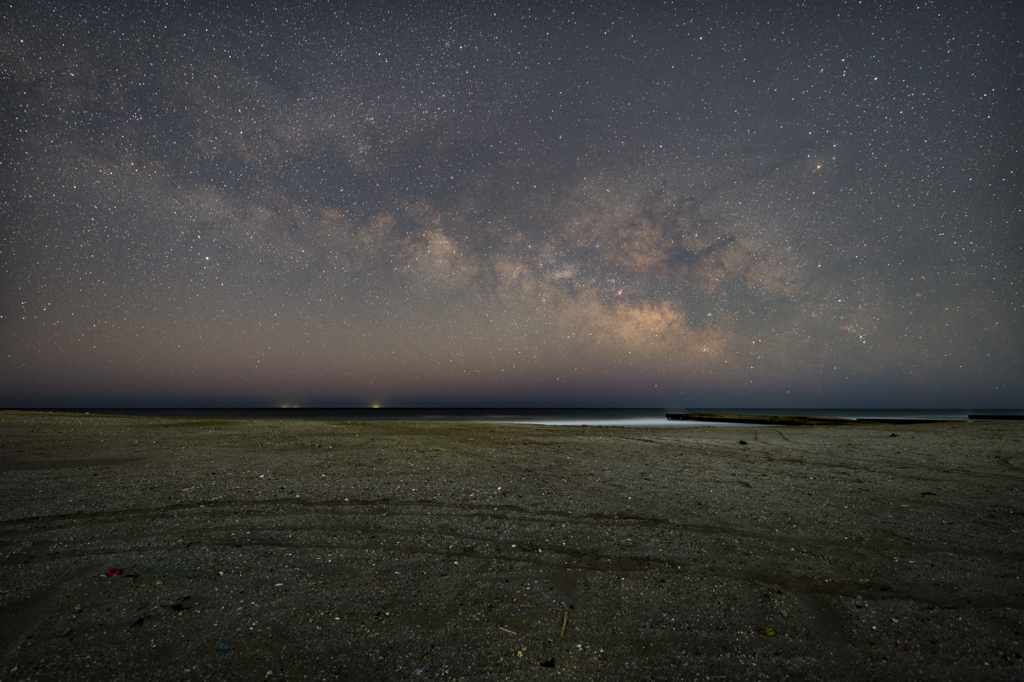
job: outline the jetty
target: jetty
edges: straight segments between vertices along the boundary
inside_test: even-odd
[[[911,424],[932,423],[951,421],[946,419],[886,418],[867,417],[863,418],[835,418],[811,416],[781,415],[721,414],[687,413],[668,413],[667,419],[672,420],[760,425],[789,426],[810,426],[847,425],[860,423],[893,424],[907,425]]]

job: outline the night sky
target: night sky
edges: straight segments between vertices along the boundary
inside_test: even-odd
[[[1024,407],[1024,6],[1018,2],[715,2],[505,2],[299,3],[17,2],[0,8],[0,406],[465,406]]]

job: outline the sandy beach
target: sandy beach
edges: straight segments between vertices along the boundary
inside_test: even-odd
[[[188,420],[0,411],[0,680],[161,679],[213,680],[344,679],[961,679],[1020,680],[1024,675],[1024,423],[1011,421],[892,425],[646,429],[454,423]]]

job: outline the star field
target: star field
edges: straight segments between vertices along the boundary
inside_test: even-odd
[[[117,3],[17,2],[0,5],[0,400],[4,406],[320,405],[479,406],[1020,407],[1024,402],[1024,11],[1013,2],[633,3]]]

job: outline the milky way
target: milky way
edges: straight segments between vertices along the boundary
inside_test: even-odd
[[[311,3],[18,3],[0,7],[0,211],[0,405],[207,405],[1013,407],[1024,405],[1024,123],[1024,11],[1018,3],[536,3]]]

